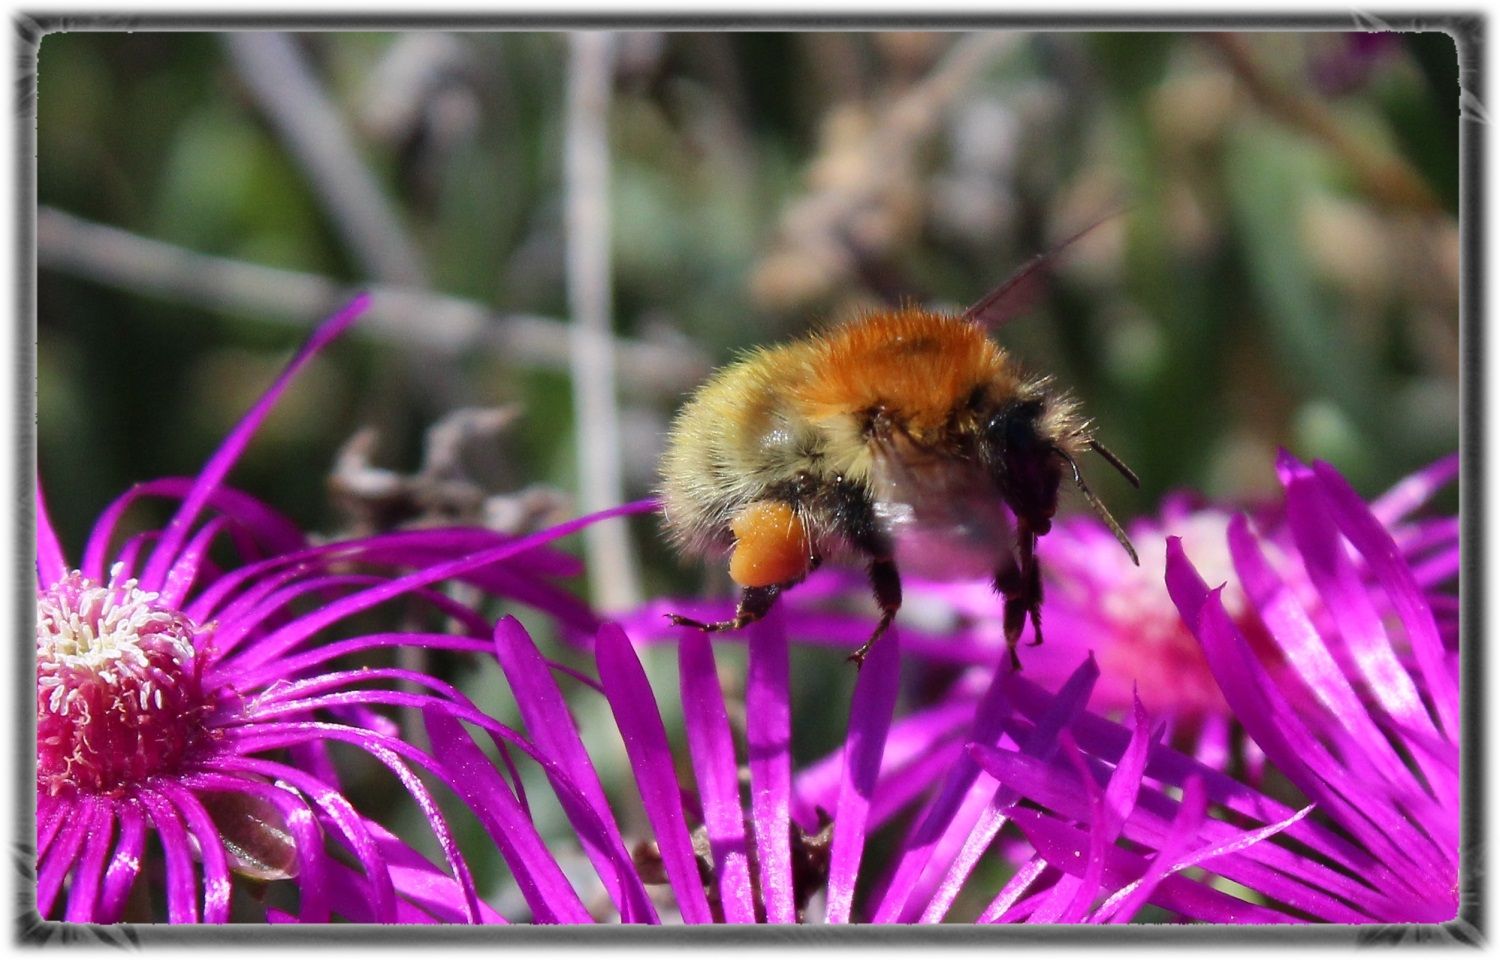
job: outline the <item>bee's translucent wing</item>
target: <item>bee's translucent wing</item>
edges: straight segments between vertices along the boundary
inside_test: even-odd
[[[1005,281],[967,309],[963,314],[964,318],[987,328],[993,329],[1028,311],[1040,297],[1046,272],[1061,253],[1102,224],[1120,215],[1128,208],[1122,207],[1093,222],[1048,251],[1034,257],[1021,267]]]
[[[933,580],[946,581],[989,578],[1008,560],[1015,539],[1011,519],[993,485],[977,463],[917,450],[898,437],[876,449],[872,462],[871,482],[876,518],[893,545],[897,564],[903,572]]]

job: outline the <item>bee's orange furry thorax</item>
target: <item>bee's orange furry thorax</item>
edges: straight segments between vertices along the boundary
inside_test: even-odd
[[[814,373],[801,387],[797,398],[805,414],[814,420],[881,408],[919,434],[937,429],[976,387],[998,385],[1011,378],[1004,352],[985,335],[984,329],[962,318],[910,308],[872,314],[813,340],[809,362]]]

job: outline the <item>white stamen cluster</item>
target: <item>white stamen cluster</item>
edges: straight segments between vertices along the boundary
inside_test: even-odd
[[[198,736],[208,707],[201,686],[201,665],[197,655],[197,627],[181,613],[159,604],[159,595],[141,590],[135,580],[120,580],[117,567],[108,585],[101,585],[74,572],[39,596],[37,627],[38,778],[52,794],[71,788],[92,792],[111,792],[176,765]]]

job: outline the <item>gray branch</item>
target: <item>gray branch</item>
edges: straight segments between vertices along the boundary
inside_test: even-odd
[[[242,311],[297,326],[310,326],[342,304],[356,288],[321,276],[202,254],[68,214],[54,208],[40,207],[37,216],[37,266],[90,280],[134,293],[152,295],[206,309]],[[392,342],[457,355],[483,349],[520,366],[565,371],[571,369],[570,328],[560,320],[525,314],[499,314],[476,302],[399,285],[371,285],[372,306],[356,329]],[[676,397],[701,381],[710,367],[706,357],[685,344],[616,339],[612,351],[623,386],[642,397]]]
[[[225,40],[239,76],[315,187],[314,194],[323,202],[341,237],[370,275],[392,283],[421,286],[427,281],[421,252],[408,238],[404,227],[363,160],[344,119],[315,76],[292,37],[286,33],[236,32],[227,34]]]

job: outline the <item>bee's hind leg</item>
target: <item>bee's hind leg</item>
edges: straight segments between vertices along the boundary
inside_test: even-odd
[[[887,558],[871,560],[868,569],[869,581],[875,597],[881,609],[881,617],[871,637],[846,659],[861,666],[871,649],[892,623],[901,605],[902,592],[898,569],[893,561]]]
[[[762,619],[769,613],[784,585],[777,585],[743,588],[733,619],[707,623],[672,613],[665,614],[674,625],[696,629],[709,633],[737,630]]]

